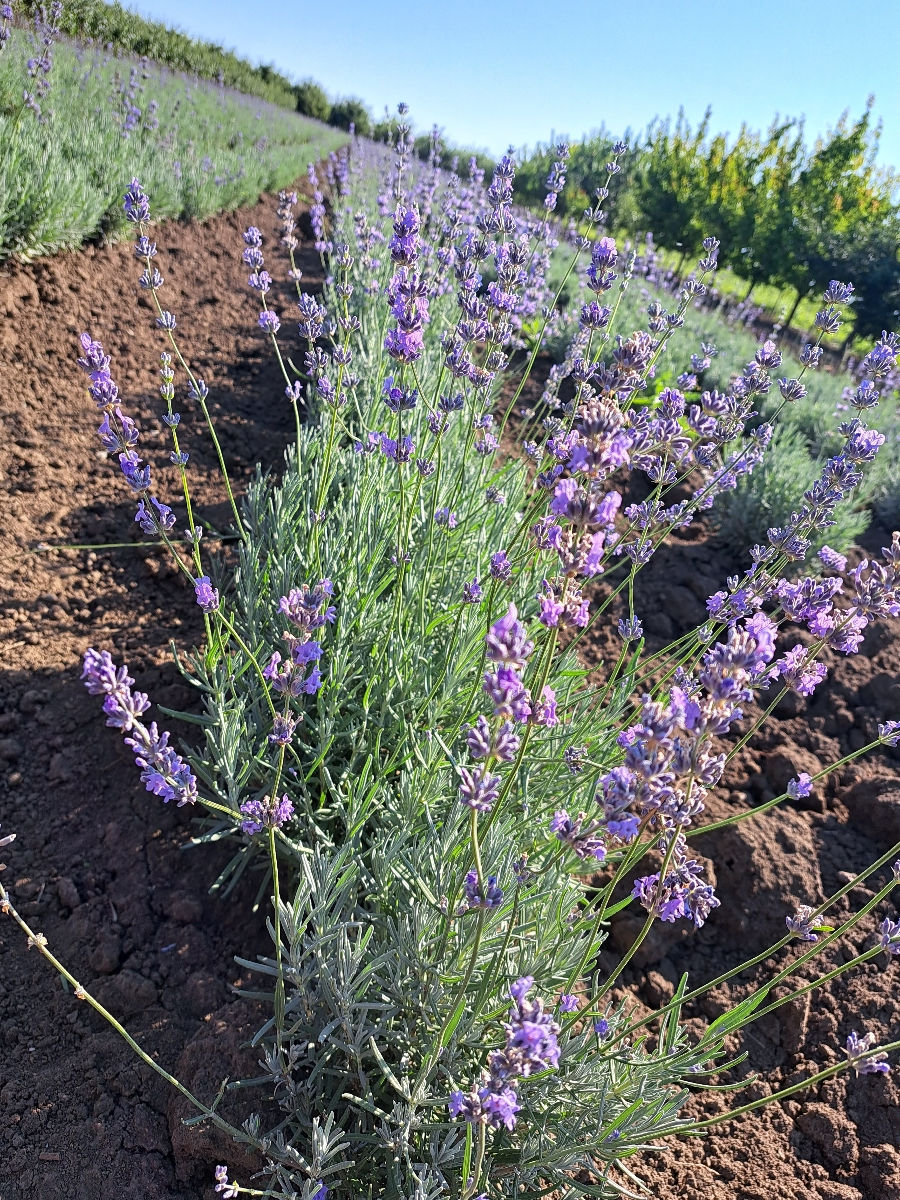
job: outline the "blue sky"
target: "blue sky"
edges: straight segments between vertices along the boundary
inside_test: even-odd
[[[248,6],[245,0],[140,0],[129,7],[195,35],[221,43],[255,62],[271,62],[292,78],[314,77],[332,96],[359,95],[376,114],[404,99],[419,130],[437,122],[451,140],[499,154],[510,144],[518,147],[561,134],[575,138],[603,124],[614,134],[642,129],[655,115],[676,114],[681,105],[693,124],[711,104],[714,130],[735,133],[744,119],[753,128],[765,128],[775,115],[805,115],[808,141],[832,127],[844,109],[858,116],[871,93],[876,96],[875,113],[884,122],[879,162],[900,168],[900,76],[896,48],[900,41],[899,0],[648,0],[621,0],[617,4],[571,0],[468,0],[398,4],[359,0]]]

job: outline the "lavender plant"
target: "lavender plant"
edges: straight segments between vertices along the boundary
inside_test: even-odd
[[[204,614],[207,644],[184,664],[203,696],[202,741],[178,754],[145,714],[150,702],[103,650],[85,653],[83,679],[132,750],[148,791],[199,813],[198,841],[230,837],[235,851],[213,886],[227,892],[246,870],[259,872],[273,953],[241,964],[254,971],[271,1014],[253,1040],[262,1062],[260,1112],[239,1128],[144,1056],[208,1118],[261,1156],[256,1188],[222,1165],[215,1174],[218,1194],[415,1200],[635,1194],[635,1156],[670,1135],[697,1133],[723,1117],[689,1121],[679,1113],[692,1088],[733,1069],[732,1036],[766,1013],[859,964],[900,948],[896,922],[881,907],[900,879],[899,846],[833,896],[800,898],[777,944],[691,991],[684,976],[670,1002],[643,1018],[631,1006],[621,976],[657,922],[705,924],[720,906],[693,839],[805,793],[842,762],[791,782],[783,796],[711,825],[704,804],[731,760],[787,690],[807,696],[826,678],[825,652],[857,653],[869,623],[899,612],[900,533],[881,557],[848,571],[840,554],[823,552],[826,577],[799,566],[857,489],[884,436],[866,425],[868,402],[896,360],[900,339],[886,333],[861,366],[867,403],[839,427],[840,446],[784,519],[750,550],[748,567],[708,600],[708,621],[663,651],[648,653],[635,603],[635,579],[671,532],[692,522],[761,466],[774,428],[754,421],[782,360],[773,342],[757,346],[726,391],[647,387],[665,346],[683,345],[695,384],[711,358],[709,346],[684,346],[685,314],[716,272],[715,237],[669,309],[652,300],[642,329],[619,324],[631,267],[612,238],[597,235],[620,144],[558,285],[548,283],[548,266],[563,232],[551,216],[565,179],[567,148],[560,145],[540,219],[513,207],[514,159],[503,157],[491,180],[413,163],[403,106],[393,160],[362,142],[315,172],[314,238],[328,270],[324,295],[306,293],[291,260],[300,338],[269,300],[276,253],[253,228],[234,249],[248,280],[248,313],[274,350],[298,424],[280,482],[260,474],[234,509],[236,565],[211,559],[192,505],[178,390],[208,418],[206,384],[192,373],[164,293],[147,192],[134,179],[125,197],[141,271],[164,341],[161,390],[184,506],[162,499],[101,344],[86,332],[80,346],[105,450],[118,462],[143,532],[167,546]],[[588,291],[571,344],[540,395],[523,413],[525,390],[565,281],[579,278]],[[680,1021],[684,1005],[764,961],[770,978],[697,1035]],[[774,420],[800,395],[849,292],[833,282],[796,376],[781,378]],[[844,1061],[766,1099],[773,1100],[853,1066],[860,1073],[885,1072],[892,1049],[856,1033]],[[585,635],[602,621],[616,623],[621,648],[599,684],[579,654]],[[642,916],[636,939],[613,969],[602,951],[611,920],[628,908]],[[873,880],[866,903],[838,926],[828,916],[861,879]],[[51,954],[0,891],[0,901],[87,1002],[116,1022]],[[870,922],[871,945],[831,963],[828,947]],[[900,721],[886,719],[859,754],[899,742]],[[296,248],[292,196],[279,200],[286,250]]]
[[[741,478],[736,488],[725,495],[716,515],[718,525],[724,538],[737,549],[765,539],[768,528],[784,524],[803,501],[804,494],[815,481],[822,469],[822,460],[813,460],[799,432],[789,424],[783,424],[776,433],[765,459],[756,471]],[[826,544],[843,553],[865,532],[870,520],[866,504],[870,497],[872,480],[867,480],[859,489],[856,503],[843,505],[835,511],[833,523],[829,527],[816,529],[810,539],[810,550],[815,554]]]

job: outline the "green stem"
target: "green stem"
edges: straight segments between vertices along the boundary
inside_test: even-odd
[[[711,1128],[726,1120],[731,1121],[736,1117],[771,1103],[779,1101],[824,1081],[854,1065],[848,1060],[833,1065],[797,1083],[766,1096],[711,1118],[693,1122],[688,1126],[679,1129],[680,1134],[689,1135]],[[900,1048],[900,1040],[887,1044],[877,1049],[882,1052],[889,1052]],[[875,1048],[869,1053],[875,1053]]]
[[[214,1122],[217,1127],[237,1141],[261,1149],[261,1144],[241,1129],[236,1128],[218,1115],[213,1108],[206,1105],[196,1097],[176,1078],[168,1072],[147,1053],[116,1018],[97,1000],[93,997],[50,951],[43,936],[34,932],[13,906],[8,892],[0,884],[0,912],[10,916],[26,935],[30,946],[35,946],[40,953],[61,976],[73,987],[76,997],[86,1001],[123,1039],[143,1062],[175,1089],[196,1109]]]
[[[793,935],[788,934],[780,940],[744,962],[681,997],[670,1002],[648,1016],[628,1026],[616,1036],[613,1046],[631,1036],[635,1031],[648,1025],[674,1008],[694,1000],[775,954],[793,940]],[[825,912],[893,858],[900,852],[900,841],[866,869],[844,885],[813,912],[811,921]],[[788,973],[833,941],[840,931],[835,931],[813,950],[791,964]],[[774,986],[776,982],[785,977],[784,973],[769,983],[769,987]]]
[[[685,835],[689,838],[705,833],[713,832],[738,823],[742,820],[762,814],[789,798],[788,792],[762,804],[733,815],[727,818],[688,830]],[[880,737],[857,750],[850,753],[811,776],[812,783],[825,778],[840,768],[878,746],[883,744]]]
[[[479,1123],[477,1148],[472,1179],[471,1183],[464,1183],[464,1189],[461,1200],[468,1200],[477,1195],[483,1168],[486,1148],[486,1125],[483,1120]]]

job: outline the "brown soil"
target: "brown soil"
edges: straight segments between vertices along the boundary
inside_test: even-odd
[[[78,681],[80,655],[89,644],[110,650],[160,705],[190,708],[191,696],[166,655],[169,637],[185,649],[201,637],[199,610],[157,551],[146,549],[34,553],[37,543],[127,541],[128,496],[94,440],[95,416],[75,361],[77,333],[86,328],[105,343],[124,397],[144,429],[148,458],[164,461],[155,372],[163,344],[136,284],[136,263],[124,244],[9,268],[0,278],[0,381],[4,428],[0,451],[4,546],[0,567],[0,628],[5,648],[0,684],[1,833],[16,832],[4,878],[22,912],[84,984],[121,1017],[148,1052],[208,1101],[224,1076],[254,1073],[254,1055],[241,1047],[256,1014],[229,986],[247,982],[232,957],[267,951],[261,915],[250,915],[253,881],[231,902],[209,898],[207,886],[228,859],[222,847],[180,850],[192,830],[190,813],[165,807],[142,790],[128,753]],[[212,1200],[212,1165],[228,1161],[249,1181],[240,1152],[210,1133],[180,1124],[188,1110],[100,1019],[72,996],[8,921],[0,925],[0,1200]],[[722,904],[699,934],[661,928],[625,978],[641,1003],[663,1003],[686,968],[695,982],[716,975],[781,935],[785,913],[801,901],[815,902],[900,839],[900,753],[889,750],[845,770],[806,801],[697,841],[698,853],[713,862]],[[659,1200],[702,1196],[707,1200],[900,1200],[900,1112],[895,1078],[842,1076],[816,1090],[641,1160],[638,1168]],[[196,226],[168,225],[158,231],[167,305],[175,312],[198,373],[209,381],[217,427],[238,489],[258,460],[277,468],[293,419],[263,342],[239,261],[240,230],[253,222],[274,245],[273,200]],[[859,656],[840,662],[811,705],[784,701],[766,731],[732,768],[710,811],[714,819],[767,798],[800,770],[812,771],[871,738],[876,722],[900,713],[895,624],[872,632]],[[749,1085],[752,1099],[835,1061],[851,1028],[896,1036],[895,965],[880,960],[751,1028],[741,1046],[764,1081]],[[638,594],[637,609],[658,645],[701,618],[703,601],[738,565],[701,528],[660,556]],[[228,522],[212,449],[191,404],[181,401],[193,489],[208,525]],[[712,1018],[752,980],[710,995],[696,1015]],[[690,1101],[693,1113],[719,1113],[731,1098],[712,1091]],[[608,964],[632,931],[626,917],[612,930]],[[871,944],[873,925],[851,938],[855,947]],[[318,259],[306,252],[302,265],[314,281]]]

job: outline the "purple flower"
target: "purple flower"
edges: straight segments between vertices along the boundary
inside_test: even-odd
[[[578,999],[576,995],[569,993],[562,993],[559,998],[559,1005],[560,1011],[567,1013],[573,1012],[578,1010]]]
[[[608,325],[611,315],[611,309],[601,305],[596,301],[581,306],[579,322],[583,328],[591,330],[599,330],[604,328]]]
[[[835,333],[840,329],[842,324],[841,317],[841,311],[833,306],[828,306],[816,313],[815,322],[815,327],[821,330],[825,333],[831,334]]]
[[[560,1026],[544,1009],[541,999],[531,1001],[527,998],[534,982],[530,976],[524,976],[510,985],[510,994],[513,1001],[509,1019],[505,1025],[506,1047],[491,1052],[488,1058],[488,1068],[482,1078],[482,1086],[466,1094],[458,1090],[451,1095],[449,1105],[451,1116],[461,1117],[469,1123],[483,1122],[492,1128],[513,1130],[520,1107],[516,1091],[520,1080],[538,1072],[558,1067],[560,1052],[558,1037]]]
[[[842,573],[846,570],[847,562],[847,557],[839,553],[827,546],[823,546],[818,553],[818,557],[823,564],[838,573]]]
[[[484,1122],[494,1129],[504,1127],[511,1131],[515,1126],[516,1115],[520,1109],[514,1089],[499,1083],[494,1091],[490,1085],[467,1094],[458,1091],[451,1094],[449,1105],[450,1114],[454,1117],[461,1116],[469,1123]]]
[[[643,635],[643,628],[640,619],[636,616],[625,619],[618,620],[618,631],[625,642],[640,639]]]
[[[521,670],[534,648],[534,643],[528,640],[524,625],[519,621],[516,606],[510,603],[506,614],[495,622],[490,628],[485,639],[488,660],[506,665]]]
[[[814,932],[811,922],[814,917],[814,911],[812,907],[801,903],[793,915],[785,918],[786,926],[791,933],[802,940],[813,943],[818,941],[818,935]]]
[[[148,728],[140,719],[150,705],[146,694],[132,691],[133,680],[125,667],[117,668],[108,653],[89,649],[84,653],[82,677],[89,694],[106,696],[103,706],[109,726],[119,728],[130,735],[123,740],[134,751],[136,764],[141,768],[141,779],[148,791],[161,797],[166,803],[174,799],[179,806],[196,803],[197,797],[196,779],[182,759],[168,744],[169,736],[167,732],[160,733],[154,721]]]
[[[900,955],[900,921],[884,918],[879,927],[880,933],[880,946],[891,955]]]
[[[423,336],[420,330],[406,331],[395,329],[388,332],[384,340],[384,350],[393,358],[402,363],[414,363],[421,355],[424,348]]]
[[[196,602],[205,613],[215,612],[219,607],[219,591],[211,586],[211,582],[209,576],[202,576],[194,580]]]
[[[506,583],[510,583],[512,579],[512,567],[505,552],[499,551],[491,556],[490,565],[490,571],[491,577],[500,582]]]
[[[240,826],[246,834],[253,835],[265,828],[280,829],[294,814],[294,806],[286,794],[278,801],[274,801],[272,797],[265,795],[262,800],[251,800],[243,802],[240,806],[240,811],[244,816]]]
[[[490,775],[483,771],[477,774],[468,768],[462,766],[459,770],[461,782],[459,788],[459,795],[462,802],[475,811],[484,813],[489,812],[498,796],[502,777],[495,775]]]
[[[492,729],[486,718],[480,714],[474,726],[469,727],[466,737],[468,749],[475,760],[482,760],[493,757],[503,762],[513,762],[520,745],[520,739],[512,723],[507,720],[496,729]]]
[[[827,669],[823,664],[807,660],[807,650],[801,645],[797,645],[773,663],[773,675],[780,675],[789,689],[802,696],[809,696],[827,675]]]
[[[525,722],[530,718],[532,710],[530,696],[515,669],[504,664],[494,672],[486,672],[483,681],[483,689],[494,705],[494,715],[517,722]]]
[[[823,295],[823,299],[826,304],[836,304],[848,302],[852,300],[854,289],[854,284],[846,284],[835,280],[831,280]]]
[[[479,603],[483,598],[483,590],[480,585],[477,578],[463,586],[463,602],[471,604]]]
[[[884,744],[895,748],[900,742],[900,721],[889,721],[878,725],[878,730],[879,738]]]
[[[533,1073],[558,1066],[560,1053],[557,1037],[561,1027],[543,1010],[543,1002],[539,999],[530,1002],[527,997],[533,986],[533,979],[528,975],[511,984],[510,991],[514,1004],[506,1027],[507,1035],[506,1050],[492,1053],[490,1060],[492,1076],[506,1079],[528,1076]]]
[[[272,335],[276,334],[280,328],[280,320],[275,312],[268,310],[264,310],[259,315],[258,322],[259,326],[263,331]]]
[[[815,369],[818,365],[820,359],[824,349],[819,345],[806,344],[801,348],[800,360],[803,365]]]
[[[449,507],[443,507],[436,510],[434,516],[434,520],[435,524],[441,527],[445,527],[449,530],[454,529],[458,523],[458,519],[456,514],[450,511]]]
[[[311,664],[316,664],[322,653],[321,644],[312,640],[301,641],[290,634],[286,634],[284,639],[288,644],[291,651],[289,659],[285,662],[280,652],[274,651],[262,674],[269,682],[273,690],[287,696],[297,697],[302,694],[314,695],[321,686],[322,678],[317,666],[313,665],[308,672],[307,667]]]
[[[143,497],[139,502],[134,521],[140,524],[141,528],[146,534],[151,535],[170,532],[175,524],[175,517],[170,508],[158,501],[156,497],[150,496],[150,504],[154,507],[148,508]]]
[[[859,428],[853,431],[846,442],[843,453],[850,462],[855,463],[868,462],[874,459],[878,450],[884,443],[886,439],[885,435],[876,430]]]
[[[298,325],[300,335],[310,343],[314,342],[323,334],[326,316],[326,311],[313,296],[304,292],[297,301],[297,307],[301,315],[301,319]]]
[[[797,379],[780,378],[778,381],[779,389],[784,400],[788,402],[793,402],[803,398],[807,393],[806,387]]]
[[[328,603],[333,595],[333,585],[329,579],[323,579],[314,585],[303,584],[300,588],[292,588],[287,595],[280,598],[277,611],[288,618],[293,625],[304,633],[323,626],[326,622],[333,623],[336,616],[336,608]]]
[[[563,754],[563,760],[569,773],[575,776],[581,773],[584,769],[586,765],[588,754],[588,747],[581,745],[574,745],[567,748]]]
[[[150,217],[149,199],[138,180],[133,177],[123,197],[123,206],[127,220],[136,224],[148,221]]]
[[[268,740],[275,745],[289,745],[297,722],[289,713],[275,715],[273,722],[273,726],[272,731],[269,735]]]
[[[675,853],[667,875],[661,880],[659,873],[635,880],[632,894],[648,912],[666,922],[672,922],[680,918],[691,919],[697,929],[703,925],[711,910],[719,906],[721,902],[715,897],[712,886],[703,881],[701,866],[694,860],[688,860],[680,847]]]
[[[392,412],[397,413],[413,410],[416,406],[418,398],[418,392],[414,389],[404,389],[399,386],[395,386],[393,376],[388,376],[383,385],[383,394],[386,405]]]
[[[503,894],[502,889],[499,887],[495,876],[488,876],[483,889],[479,886],[477,871],[471,869],[466,876],[464,886],[464,898],[467,909],[481,909],[490,910],[498,907],[502,904]]]
[[[812,778],[807,772],[801,772],[798,777],[789,781],[786,790],[788,796],[793,799],[804,798],[810,796],[812,789]]]
[[[531,720],[536,725],[551,728],[556,726],[559,722],[557,711],[557,704],[555,692],[549,685],[545,685],[542,690],[540,701],[534,706]]]
[[[235,1200],[239,1195],[238,1186],[229,1182],[227,1167],[223,1165],[220,1165],[215,1168],[215,1173],[216,1185],[214,1189],[216,1192],[221,1194],[221,1200]]]
[[[602,840],[595,835],[599,825],[595,824],[584,825],[587,815],[583,811],[575,821],[571,818],[566,810],[557,810],[549,825],[550,832],[554,833],[559,841],[570,848],[581,861],[591,858],[602,862],[606,856],[606,849]]]
[[[889,1074],[890,1066],[886,1060],[887,1056],[884,1052],[869,1053],[877,1040],[875,1035],[870,1032],[861,1037],[853,1030],[846,1040],[846,1051],[847,1059],[854,1068],[857,1074]]]
[[[248,286],[253,290],[257,290],[264,294],[268,293],[272,285],[272,279],[269,273],[263,269],[252,273],[248,278]]]
[[[606,1038],[609,1032],[610,1027],[608,1019],[600,1018],[595,1020],[593,1026],[595,1034],[602,1040]]]

